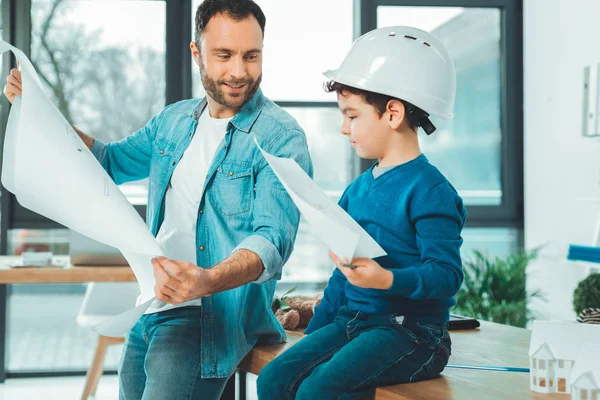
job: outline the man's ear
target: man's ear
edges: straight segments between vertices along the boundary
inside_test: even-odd
[[[395,130],[399,129],[403,122],[405,117],[406,110],[403,103],[398,100],[393,99],[387,102],[386,111],[384,115],[388,122],[390,126]]]
[[[201,62],[200,57],[200,49],[199,49],[194,41],[193,40],[190,44],[190,48],[193,60],[199,67]]]

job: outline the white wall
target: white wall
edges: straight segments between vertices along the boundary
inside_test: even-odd
[[[546,318],[563,319],[575,319],[575,314],[572,309],[572,293],[578,282],[588,274],[589,264],[565,261],[566,247],[569,243],[590,245],[597,220],[600,214],[600,140],[582,137],[583,66],[600,62],[600,23],[600,0],[524,0],[524,90],[525,244],[528,249],[548,242],[542,257],[531,265],[529,272],[530,287],[544,290],[548,299],[547,303],[534,305],[533,309]]]

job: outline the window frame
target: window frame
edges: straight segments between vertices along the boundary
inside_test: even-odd
[[[188,42],[191,29],[192,0],[142,0],[146,1],[165,1],[166,46],[165,59],[165,75],[166,83],[165,106],[180,100],[191,97],[191,55],[188,47],[180,44]],[[2,186],[1,190],[0,255],[6,255],[8,244],[8,231],[14,229],[65,229],[63,225],[44,217],[21,206],[13,195]],[[3,39],[19,48],[29,57],[30,53],[32,20],[30,12],[32,0],[2,0]],[[0,384],[8,377],[84,376],[87,371],[27,371],[11,372],[6,370],[6,337],[8,285],[0,283]],[[0,146],[4,141],[4,136],[10,108],[8,100],[2,94],[2,111],[0,115]],[[5,52],[4,61],[3,76],[7,76],[11,68],[17,66],[13,55]],[[146,211],[146,206],[135,205],[134,208],[143,216]],[[116,371],[107,371],[107,373],[116,373]]]
[[[523,176],[523,52],[522,47],[523,29],[522,2],[518,0],[355,0],[355,31],[358,36],[377,28],[377,8],[381,6],[416,7],[453,7],[476,8],[496,8],[500,10],[501,18],[500,22],[501,36],[500,42],[501,80],[500,120],[501,134],[501,159],[500,171],[502,194],[501,205],[468,205],[468,215],[466,227],[507,227],[522,230],[524,225]],[[361,171],[368,169],[373,163],[369,160],[361,160]]]

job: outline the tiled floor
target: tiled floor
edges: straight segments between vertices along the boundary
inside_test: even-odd
[[[47,378],[39,379],[35,378],[19,379],[9,379],[4,384],[0,384],[0,400],[61,400],[80,399],[85,382],[84,377],[71,377],[69,378]],[[100,380],[96,395],[95,400],[113,400],[118,399],[118,380],[116,376],[103,376]]]
[[[7,333],[7,345],[8,371],[15,371],[34,370],[38,371],[67,370],[87,370],[92,360],[97,343],[98,335],[88,329],[79,326],[75,319],[83,298],[83,293],[48,294],[40,293],[12,294],[9,298]],[[116,369],[123,345],[110,346],[105,362],[106,368]]]
[[[0,384],[0,400],[61,400],[80,399],[85,382],[84,377],[71,377],[69,378],[47,378],[39,379],[35,378],[19,379],[9,379],[4,384]],[[118,399],[118,378],[114,375],[101,377],[95,398],[95,400],[114,400]],[[256,377],[252,375],[248,375],[247,379],[247,400],[257,400],[256,393]]]

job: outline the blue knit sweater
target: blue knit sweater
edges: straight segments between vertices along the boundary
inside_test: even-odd
[[[442,323],[447,321],[449,316],[448,309],[455,304],[454,296],[460,288],[463,278],[460,250],[462,243],[461,232],[465,222],[466,212],[461,198],[453,187],[437,168],[430,164],[424,154],[411,161],[397,166],[375,179],[371,169],[362,174],[346,189],[339,203],[381,246],[389,255],[375,259],[381,266],[393,272],[393,283],[390,289],[386,290],[360,288],[351,284],[339,270],[335,270],[325,290],[323,299],[305,333],[309,333],[333,321],[340,307],[346,305],[351,310],[371,314],[397,313],[423,323]]]

